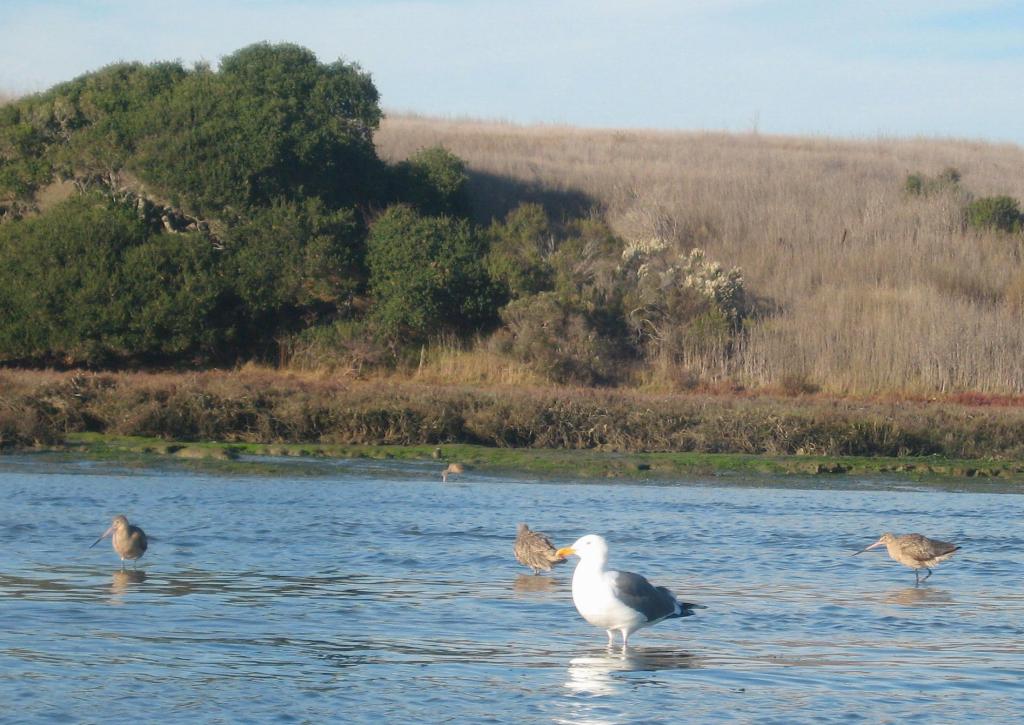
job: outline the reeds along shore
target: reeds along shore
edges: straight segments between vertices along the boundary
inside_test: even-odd
[[[793,398],[687,395],[671,396],[579,388],[547,389],[518,386],[481,388],[395,383],[342,383],[337,379],[248,368],[237,371],[177,374],[0,371],[0,449],[60,443],[68,433],[83,432],[158,437],[170,440],[278,443],[395,444],[472,443],[499,447],[558,448],[584,450],[840,455],[940,455],[950,458],[1024,458],[1024,408],[1019,401],[973,400],[969,403],[906,401],[829,401],[813,397]]]
[[[482,221],[506,211],[502,204],[525,192],[555,208],[592,202],[618,233],[629,239],[659,235],[684,247],[700,246],[726,267],[741,266],[748,291],[771,303],[777,314],[752,326],[742,345],[728,359],[687,361],[704,382],[729,379],[747,387],[780,386],[784,380],[799,381],[833,394],[867,394],[891,390],[924,395],[968,390],[996,394],[1024,393],[1024,235],[968,229],[963,218],[966,195],[1002,195],[1024,200],[1024,148],[958,140],[898,139],[840,140],[738,134],[607,131],[395,116],[386,119],[376,137],[380,155],[389,159],[403,159],[418,148],[441,144],[467,161]],[[909,195],[903,188],[908,173],[935,175],[952,166],[962,175],[960,185],[929,194]],[[520,185],[517,194],[501,192],[508,179]]]

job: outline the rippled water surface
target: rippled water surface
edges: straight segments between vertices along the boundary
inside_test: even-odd
[[[1024,707],[1024,499],[1009,488],[989,493],[948,486],[941,490],[894,482],[820,481],[717,479],[663,485],[518,480],[470,473],[442,485],[436,465],[338,462],[274,468],[274,475],[207,473],[171,468],[130,469],[35,456],[0,458],[0,720],[78,722],[133,716],[160,722],[310,721],[649,722],[1017,721]],[[606,635],[582,621],[571,604],[571,563],[548,576],[530,576],[510,556],[516,523],[523,519],[564,545],[592,531],[608,537],[613,565],[639,572],[708,608],[694,617],[665,622],[635,634],[628,652],[606,649]],[[959,542],[964,548],[917,589],[913,573],[877,551],[849,557],[885,530],[914,531]],[[136,569],[123,572],[108,542],[87,548],[120,511],[148,531],[151,547]]]

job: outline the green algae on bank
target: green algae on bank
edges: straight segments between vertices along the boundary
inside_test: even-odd
[[[1024,483],[1024,461],[1006,461],[990,459],[962,460],[935,457],[877,457],[737,454],[682,452],[627,453],[591,450],[499,448],[465,444],[425,445],[262,444],[225,442],[179,442],[153,438],[112,436],[92,433],[68,434],[64,445],[47,450],[62,450],[93,459],[140,463],[153,457],[196,463],[218,463],[246,467],[242,457],[356,459],[415,461],[437,460],[438,472],[449,462],[460,462],[472,471],[503,473],[511,471],[543,477],[647,479],[656,480],[688,475],[712,476],[729,474],[820,477],[879,475],[895,475],[917,481],[940,478],[997,479],[1004,482]]]

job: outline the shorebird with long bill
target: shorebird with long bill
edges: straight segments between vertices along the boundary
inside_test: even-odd
[[[949,542],[931,539],[916,533],[897,535],[886,532],[873,544],[852,555],[853,556],[884,545],[890,558],[915,570],[915,586],[932,575],[932,567],[950,558],[960,547]],[[920,569],[927,569],[927,574],[922,580],[919,573]]]
[[[111,526],[88,548],[93,547],[108,536],[112,536],[112,546],[121,559],[123,570],[126,560],[137,561],[146,552],[148,545],[146,534],[138,526],[130,525],[127,518],[123,515],[118,515],[113,518]]]

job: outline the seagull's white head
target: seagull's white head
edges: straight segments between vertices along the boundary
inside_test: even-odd
[[[582,562],[598,562],[602,564],[606,563],[608,558],[608,546],[606,541],[601,535],[590,534],[580,538],[570,546],[558,550],[556,555],[564,558],[571,555],[579,556]]]

